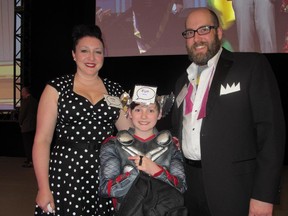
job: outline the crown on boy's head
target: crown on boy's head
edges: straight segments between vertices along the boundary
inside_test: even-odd
[[[159,104],[160,110],[162,114],[162,117],[166,116],[169,112],[174,102],[175,98],[174,94],[157,96],[156,91],[157,93],[157,87],[153,86],[135,85],[132,98],[131,100],[130,94],[126,92],[121,95],[120,99],[122,103],[123,107],[123,109],[126,113],[131,103],[134,102],[138,104],[143,104],[148,105],[152,103],[155,103],[155,101]]]

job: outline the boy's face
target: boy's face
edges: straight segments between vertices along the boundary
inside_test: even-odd
[[[153,129],[155,126],[157,122],[161,117],[160,113],[156,104],[154,102],[153,104],[145,105],[141,104],[136,106],[133,110],[129,109],[129,117],[130,117],[135,128],[135,130],[139,130],[143,132],[146,131],[153,131]]]

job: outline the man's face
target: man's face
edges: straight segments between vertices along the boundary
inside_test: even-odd
[[[211,28],[209,33],[203,35],[199,35],[196,31],[194,37],[186,39],[186,46],[187,52],[191,61],[198,65],[206,65],[209,60],[218,52],[221,46],[222,33],[222,29],[218,27],[219,28]],[[196,30],[204,26],[214,26],[214,25],[211,19],[211,16],[203,11],[195,11],[188,16],[186,23],[186,29],[191,29]]]

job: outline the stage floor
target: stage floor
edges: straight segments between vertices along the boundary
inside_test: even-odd
[[[20,157],[0,157],[0,189],[1,193],[0,198],[0,216],[16,216],[14,215],[29,216],[34,215],[34,208],[35,200],[37,189],[36,180],[34,174],[33,168],[22,168],[22,165],[26,158]],[[284,166],[283,169],[282,190],[281,199],[281,204],[276,206],[273,216],[288,216],[288,166]]]

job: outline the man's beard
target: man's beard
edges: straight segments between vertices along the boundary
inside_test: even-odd
[[[221,42],[218,38],[217,34],[216,34],[214,39],[210,45],[208,43],[204,42],[195,43],[192,48],[186,47],[188,55],[189,55],[189,59],[197,65],[207,65],[208,61],[216,55],[219,50],[221,46]],[[197,47],[197,45],[203,45],[208,47],[208,49],[206,53],[202,53],[196,54],[194,52],[193,47]]]

